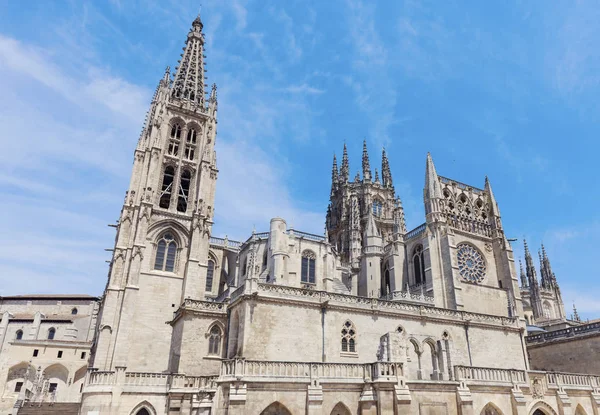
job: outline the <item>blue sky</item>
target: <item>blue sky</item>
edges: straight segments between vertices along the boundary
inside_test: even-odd
[[[423,222],[422,193],[426,152],[431,151],[438,173],[481,188],[488,174],[497,197],[508,237],[517,239],[516,256],[522,256],[522,237],[536,250],[543,240],[561,285],[568,314],[574,300],[584,317],[600,316],[600,275],[595,261],[600,243],[600,194],[595,171],[599,146],[600,40],[600,8],[591,2],[438,2],[335,0],[330,2],[203,0],[202,13],[207,41],[208,82],[219,85],[218,180],[214,235],[243,239],[255,228],[266,231],[270,217],[281,216],[298,229],[321,233],[328,199],[332,155],[340,155],[344,140],[349,147],[352,177],[360,166],[362,139],[368,140],[372,167],[379,166],[382,146],[388,151],[397,192],[403,201],[409,229]],[[174,68],[190,25],[199,9],[199,1],[112,1],[104,2],[80,1],[31,2],[26,8],[19,2],[0,1],[0,162],[1,229],[0,248],[0,295],[28,292],[82,292],[100,295],[104,287],[114,232],[107,224],[116,222],[128,183],[133,152],[152,93],[167,64]]]

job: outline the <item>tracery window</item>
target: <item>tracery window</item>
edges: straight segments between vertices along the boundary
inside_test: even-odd
[[[191,180],[191,172],[188,170],[184,170],[181,175],[180,181],[178,201],[177,207],[177,211],[182,212],[186,212],[188,203],[188,198]]]
[[[383,210],[383,205],[381,201],[377,200],[376,200],[372,203],[372,207],[373,215],[378,217],[382,216]]]
[[[315,266],[316,256],[314,252],[307,250],[305,250],[302,254],[301,282],[306,283],[315,284]]]
[[[222,337],[221,330],[218,325],[214,325],[210,331],[209,338],[209,348],[208,355],[219,355],[220,351],[221,337]]]
[[[49,340],[53,340],[55,337],[56,329],[54,328],[50,328],[48,331],[47,335],[47,339]]]
[[[341,331],[341,348],[342,352],[346,352],[355,353],[356,351],[356,331],[354,326],[352,322],[348,320],[345,322],[343,327]]]
[[[170,133],[170,138],[168,150],[168,155],[178,156],[179,143],[180,141],[182,128],[180,124],[173,124]]]
[[[414,276],[414,284],[417,285],[423,284],[426,282],[425,269],[424,256],[423,245],[419,244],[414,249],[412,258],[413,262]]]
[[[457,254],[459,273],[463,280],[467,282],[478,283],[484,280],[486,269],[486,265],[482,254],[474,247],[471,244],[457,244]]]
[[[192,128],[188,130],[185,149],[185,157],[189,160],[193,160],[194,158],[195,150],[197,139],[197,133],[195,129]]]
[[[205,289],[208,293],[212,291],[213,281],[213,276],[214,272],[215,264],[213,260],[209,260],[207,268],[206,285]]]
[[[175,170],[173,166],[166,166],[164,172],[159,205],[162,208],[168,209],[170,205],[171,196],[172,192],[174,176],[175,174]]]
[[[177,248],[177,244],[173,236],[170,232],[166,232],[162,237],[157,244],[157,248],[154,269],[163,271],[174,272],[174,267]]]
[[[23,332],[22,330],[18,330],[16,333],[15,338],[15,340],[22,340],[23,336]]]

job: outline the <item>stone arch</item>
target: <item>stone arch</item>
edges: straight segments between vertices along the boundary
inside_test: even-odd
[[[583,408],[581,404],[578,404],[575,411],[575,415],[587,415],[587,413],[584,408]]]
[[[545,402],[541,401],[537,401],[532,403],[528,412],[531,415],[557,415],[557,413],[550,405]]]
[[[157,413],[153,406],[147,401],[144,401],[140,403],[131,411],[131,415],[157,415]]]
[[[87,365],[86,365],[84,366],[83,366],[76,371],[73,377],[73,381],[71,382],[75,383],[79,381],[84,379],[87,369]]]
[[[405,373],[408,379],[421,379],[421,365],[420,358],[422,352],[420,348],[419,343],[416,339],[410,338],[407,344],[407,361]]]
[[[428,338],[423,341],[422,345],[421,368],[422,374],[424,380],[437,380],[439,372],[438,365],[438,361],[436,344],[434,340],[430,338]]]
[[[147,239],[151,241],[155,244],[163,233],[171,231],[178,245],[178,249],[188,246],[189,236],[189,232],[184,226],[175,220],[165,219],[166,220],[161,220],[152,224],[148,227]]]
[[[502,411],[495,405],[494,404],[490,402],[483,408],[480,414],[481,415],[503,415]]]
[[[209,325],[208,329],[205,334],[205,336],[208,342],[208,353],[210,354],[222,356],[223,352],[223,342],[225,338],[225,329],[224,324],[217,320]]]
[[[27,377],[32,378],[35,374],[35,368],[27,362],[23,361],[13,366],[9,369],[6,381],[5,388],[6,392],[14,392],[17,382],[24,382]],[[27,372],[29,367],[29,373]]]
[[[274,402],[264,409],[260,414],[261,415],[292,415],[292,414],[284,405],[277,401],[278,402]]]
[[[343,403],[342,402],[338,402],[334,407],[332,410],[330,415],[351,415],[352,413],[348,407]]]
[[[49,379],[51,383],[56,383],[54,382],[60,381],[67,385],[69,376],[69,372],[67,368],[63,365],[59,363],[57,363],[49,366],[44,369],[43,375]]]

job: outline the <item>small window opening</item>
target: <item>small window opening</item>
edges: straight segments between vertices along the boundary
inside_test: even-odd
[[[85,353],[87,352],[81,352],[81,359],[85,359],[87,354]]]
[[[52,393],[55,392],[56,392],[58,384],[56,383],[50,383],[49,386],[48,392]]]
[[[72,316],[73,315],[77,315],[78,314],[78,310],[77,308],[73,308],[71,311]]]
[[[205,290],[208,292],[212,292],[213,282],[214,269],[215,267],[214,261],[210,260],[208,262],[207,270],[206,283]]]
[[[57,356],[58,358],[62,358],[63,354],[63,351],[58,351]]]
[[[18,330],[16,333],[15,338],[17,340],[22,340],[23,336],[23,332],[22,330]]]
[[[49,340],[53,340],[55,337],[56,329],[54,328],[50,328],[48,331],[47,339]]]
[[[503,285],[501,280],[498,280],[498,284],[499,288],[503,288]]]
[[[39,350],[38,349],[34,349],[33,352],[33,357],[37,357],[39,353]]]
[[[14,393],[15,392],[20,392],[23,386],[23,382],[17,382],[15,385]]]

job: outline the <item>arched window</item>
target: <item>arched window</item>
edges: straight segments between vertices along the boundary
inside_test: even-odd
[[[187,208],[189,191],[190,187],[191,177],[191,172],[188,170],[184,170],[181,175],[179,190],[179,194],[177,208],[178,212],[186,212]]]
[[[173,272],[177,248],[177,245],[172,234],[167,231],[158,242],[157,247],[154,269],[164,271]]]
[[[22,340],[23,336],[23,332],[22,330],[18,330],[16,333],[15,338],[15,340]]]
[[[136,414],[137,415],[150,415],[150,412],[145,408],[143,408],[139,410]]]
[[[389,265],[386,261],[384,267],[384,269],[382,274],[381,289],[381,293],[382,297],[387,295],[390,294],[391,290],[390,277]]]
[[[182,127],[178,124],[173,124],[171,130],[170,134],[170,138],[171,138],[169,142],[168,153],[170,155],[176,156],[178,155],[179,143],[181,136]]]
[[[73,308],[71,311],[72,316],[73,315],[77,315],[78,314],[78,310],[77,308]]]
[[[425,273],[423,246],[419,244],[414,249],[412,258],[413,262],[414,274],[414,284],[417,285],[423,284],[426,282]]]
[[[197,133],[195,129],[191,128],[188,130],[185,148],[185,156],[188,160],[192,160],[194,159],[196,143],[197,141]]]
[[[221,330],[218,325],[214,325],[210,331],[209,338],[209,348],[208,355],[220,355],[220,347],[222,335]]]
[[[47,339],[49,340],[53,340],[55,337],[56,330],[55,328],[51,328],[48,330]]]
[[[171,196],[172,192],[174,176],[175,176],[175,170],[173,166],[166,166],[164,171],[159,207],[168,209],[170,205]]]
[[[345,322],[343,327],[341,331],[341,346],[342,352],[346,352],[355,353],[356,351],[356,331],[354,326],[352,322],[348,320]]]
[[[306,283],[315,284],[315,264],[316,256],[314,252],[308,250],[304,250],[302,254],[301,282]]]
[[[209,260],[208,262],[207,269],[206,284],[205,291],[210,292],[212,291],[213,281],[213,279],[215,264],[213,260]]]
[[[382,216],[383,210],[383,205],[381,201],[377,200],[376,200],[372,203],[372,207],[373,215],[378,217]]]

